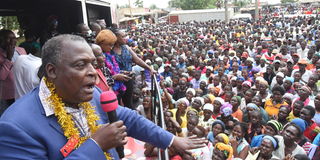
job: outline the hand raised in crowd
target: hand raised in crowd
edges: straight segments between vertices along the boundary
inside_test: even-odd
[[[289,154],[285,156],[284,160],[297,160],[294,158],[295,157],[290,154]]]
[[[178,153],[182,155],[185,154],[190,154],[192,153],[188,150],[199,148],[205,147],[207,142],[207,140],[203,138],[197,138],[196,136],[192,136],[190,137],[174,137],[174,140],[171,147]]]
[[[233,138],[230,138],[230,143],[233,148],[237,148],[238,144],[238,142],[236,138],[235,137],[231,137]]]
[[[117,74],[113,76],[113,79],[119,81],[128,81],[132,78],[124,74]]]
[[[108,124],[104,125],[100,128],[92,135],[92,139],[93,139],[96,141],[103,151],[106,151],[112,148],[125,145],[127,142],[128,141],[124,138],[127,136],[126,128],[123,123],[123,121],[118,121],[111,124]]]

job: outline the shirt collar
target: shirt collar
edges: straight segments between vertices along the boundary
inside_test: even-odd
[[[45,83],[44,78],[42,78],[40,82],[39,91],[39,95],[40,101],[42,105],[45,112],[45,114],[47,117],[53,115],[54,113],[54,111],[47,99],[51,96],[51,93],[49,89]]]

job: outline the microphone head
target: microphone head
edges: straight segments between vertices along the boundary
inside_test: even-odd
[[[104,112],[110,112],[116,110],[118,106],[118,102],[116,94],[112,91],[105,91],[107,92],[103,92],[100,96],[100,100],[101,106]]]

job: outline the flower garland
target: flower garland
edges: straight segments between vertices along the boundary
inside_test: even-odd
[[[108,67],[111,72],[111,75],[115,75],[120,73],[120,69],[118,64],[115,58],[115,56],[111,55],[110,52],[106,52],[105,54],[104,52],[105,58],[106,56],[105,62],[107,69]],[[126,86],[123,83],[123,82],[115,80],[114,82],[115,82],[113,86],[112,87],[115,93],[118,94],[120,93],[118,92],[124,91],[126,90]]]
[[[44,81],[51,93],[51,96],[47,99],[51,106],[54,110],[54,113],[57,118],[60,125],[64,133],[64,135],[68,140],[71,138],[76,138],[78,141],[76,148],[80,147],[82,143],[83,143],[90,137],[81,137],[79,131],[76,127],[71,115],[67,113],[64,107],[65,105],[62,101],[62,100],[56,93],[54,84],[50,82],[44,77]],[[96,123],[96,121],[100,119],[99,118],[95,113],[94,107],[88,102],[83,102],[85,103],[80,103],[79,106],[83,106],[88,125],[90,129],[91,134],[95,133],[99,128],[99,127]],[[105,152],[106,158],[109,160],[113,159],[112,158],[110,154]]]

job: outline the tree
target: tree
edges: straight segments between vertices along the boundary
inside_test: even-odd
[[[292,3],[297,2],[297,0],[281,0],[281,3]]]
[[[235,0],[233,4],[236,6],[240,7],[240,8],[244,7],[250,3],[250,1],[248,0],[237,0],[236,2]]]
[[[149,8],[152,9],[158,9],[158,8],[155,4],[151,4]]]
[[[134,3],[135,6],[138,7],[143,7],[143,0],[136,0]]]
[[[18,20],[16,16],[7,16],[3,17],[0,17],[0,28],[2,28],[11,30],[15,30],[20,29],[20,26]]]
[[[172,7],[180,8],[184,10],[201,9],[215,8],[216,0],[172,0],[170,1],[169,2],[169,6]]]

